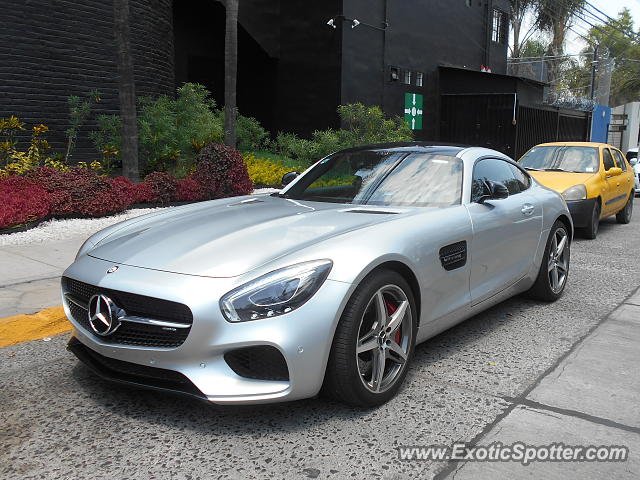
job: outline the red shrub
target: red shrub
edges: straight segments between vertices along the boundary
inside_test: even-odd
[[[118,177],[108,179],[109,182],[113,191],[126,203],[127,207],[137,203],[141,203],[147,200],[140,199],[141,195],[137,184],[135,184],[125,177],[120,176]]]
[[[210,143],[202,149],[198,155],[198,164],[192,176],[203,188],[205,197],[211,199],[248,194],[252,191],[253,186],[248,174],[246,166],[239,152],[231,147],[215,143]]]
[[[174,199],[177,201],[198,201],[204,199],[205,194],[203,189],[201,185],[195,180],[191,177],[186,178],[177,180],[177,189],[175,193]]]
[[[44,189],[21,177],[12,176],[7,178],[0,180],[0,228],[6,228],[11,226],[18,225],[42,218],[49,214],[50,196]]]
[[[99,176],[93,171],[76,167],[68,172],[62,172],[46,167],[42,167],[30,173],[26,177],[31,181],[41,186],[50,194],[51,200],[50,214],[55,215],[63,215],[78,214],[90,216],[99,216],[124,210],[129,206],[128,200],[117,192],[106,178]]]
[[[177,179],[170,174],[165,172],[153,172],[145,177],[145,183],[149,185],[153,194],[153,201],[159,203],[165,204],[170,202],[173,198],[178,186]]]

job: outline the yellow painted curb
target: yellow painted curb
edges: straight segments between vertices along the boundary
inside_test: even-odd
[[[0,347],[8,346],[22,342],[39,339],[71,331],[72,327],[67,319],[62,306],[44,310],[31,315],[17,315],[0,319]]]

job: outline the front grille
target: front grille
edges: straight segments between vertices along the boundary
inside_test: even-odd
[[[145,387],[172,391],[196,396],[200,398],[206,398],[198,388],[184,375],[176,371],[147,366],[110,358],[102,355],[85,346],[75,338],[71,338],[67,348],[92,370],[100,376],[109,380]]]
[[[263,380],[276,380],[285,381],[289,380],[289,374],[285,359],[278,349],[272,346],[265,345],[263,346],[253,346],[238,349],[225,353],[224,358],[227,363],[236,374],[242,377]]]
[[[107,295],[117,305],[130,315],[169,321],[191,326],[193,320],[192,313],[186,305],[165,300],[109,289],[105,289],[84,283],[64,276],[62,282],[63,290],[87,305],[91,297],[97,294]],[[109,336],[99,336],[98,338],[105,343],[163,348],[175,348],[183,344],[190,332],[190,328],[177,328],[173,331],[162,329],[164,327],[123,321],[117,330]],[[75,321],[87,331],[95,335],[89,324],[87,311],[71,302],[68,302],[70,311]]]

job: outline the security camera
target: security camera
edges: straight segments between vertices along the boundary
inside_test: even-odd
[[[327,26],[328,25],[335,29],[337,28],[335,24],[335,21],[333,17],[332,19],[331,19],[327,22]]]
[[[360,23],[357,19],[353,19],[352,23],[352,27],[351,27],[352,29],[358,26]]]

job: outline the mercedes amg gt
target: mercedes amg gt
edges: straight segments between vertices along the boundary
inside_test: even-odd
[[[346,150],[324,157],[301,175],[293,172],[283,178],[284,189],[276,193],[222,199],[171,208],[116,224],[88,238],[62,279],[63,308],[75,328],[68,349],[100,376],[117,382],[191,395],[215,403],[263,403],[307,398],[323,393],[349,404],[368,407],[382,404],[395,395],[406,376],[415,345],[509,297],[524,292],[543,301],[558,300],[567,285],[573,225],[563,197],[541,185],[507,156],[486,148],[407,143],[365,146]]]

